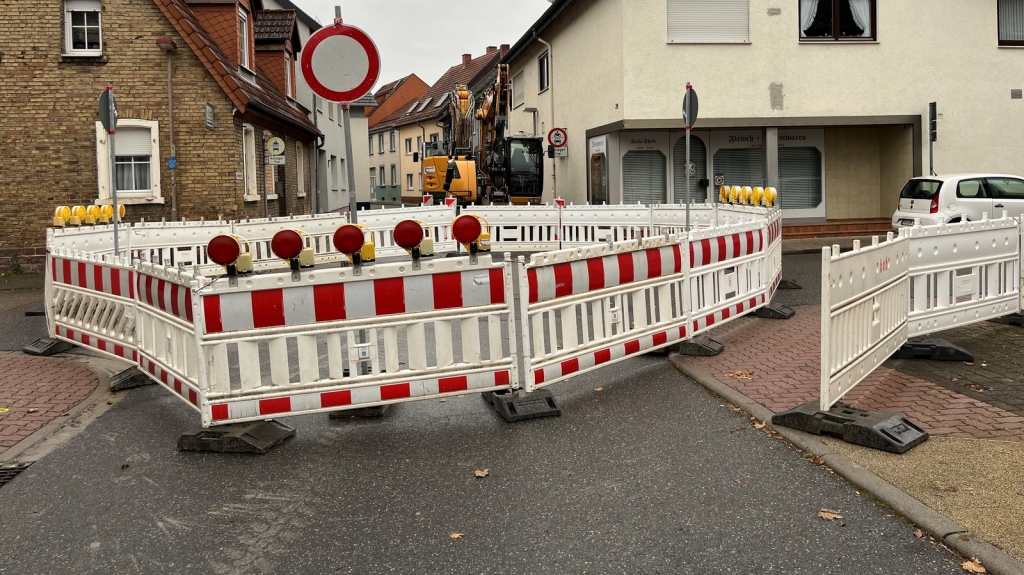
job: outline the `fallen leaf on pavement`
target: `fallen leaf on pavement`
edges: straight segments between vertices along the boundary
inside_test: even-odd
[[[734,482],[737,484],[742,484],[741,480],[739,479],[734,479]]]
[[[31,408],[26,411],[29,413],[34,413],[38,412],[38,409],[36,408]]]
[[[983,574],[987,573],[986,569],[980,564],[976,558],[969,561],[967,561],[962,564],[962,567],[965,572],[979,574]]]
[[[975,365],[974,364],[973,362],[964,362],[964,365],[971,366]]]
[[[460,539],[464,537],[464,533],[453,532],[448,536],[452,539]]]
[[[924,533],[921,529],[917,529],[914,533],[915,537],[919,538],[923,538],[924,537]]]
[[[475,477],[479,478],[483,478],[489,476],[489,469],[485,469],[481,470],[476,470],[474,473]]]
[[[824,520],[831,521],[838,520],[843,518],[839,511],[822,508],[817,515]]]
[[[754,428],[759,430],[764,428],[768,425],[767,424],[766,422],[759,422],[754,424]]]
[[[122,464],[120,468],[121,470],[125,470],[125,469],[129,468],[130,465],[126,463],[124,464]]]
[[[573,473],[570,471],[564,471],[563,474],[564,477],[569,478],[573,476]]]
[[[0,407],[0,413],[5,413],[9,411],[9,408],[5,407]]]
[[[745,371],[736,371],[734,372],[729,372],[724,374],[725,377],[738,378],[736,379],[751,380],[754,373]]]
[[[603,391],[604,388],[602,387],[597,387],[593,389],[595,390],[593,391],[599,392]]]
[[[446,397],[445,399],[441,399],[440,402],[442,402],[442,403],[447,401]]]

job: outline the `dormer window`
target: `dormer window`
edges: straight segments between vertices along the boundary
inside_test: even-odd
[[[100,0],[65,0],[65,49],[67,55],[76,56],[102,56],[101,13]]]
[[[243,8],[239,8],[239,54],[240,52],[239,62],[240,66],[247,69],[252,69],[250,62],[249,50],[248,15],[247,11]]]
[[[294,98],[292,72],[293,74],[291,55],[286,51],[284,56],[285,60],[285,69],[286,95],[290,97]]]

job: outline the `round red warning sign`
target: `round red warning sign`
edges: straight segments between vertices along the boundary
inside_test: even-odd
[[[328,101],[341,102],[352,102],[367,94],[376,82],[380,72],[380,55],[374,43],[364,31],[344,23],[322,28],[312,35],[303,47],[300,66],[303,76],[313,92]]]

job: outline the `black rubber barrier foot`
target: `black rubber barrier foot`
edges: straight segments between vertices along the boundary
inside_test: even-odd
[[[328,417],[332,420],[337,420],[355,418],[379,418],[384,417],[391,407],[390,403],[389,405],[384,405],[329,412]]]
[[[825,434],[839,437],[849,443],[898,454],[904,453],[928,439],[928,433],[901,415],[889,412],[861,410],[841,403],[826,411],[819,411],[819,402],[812,402],[772,416],[772,424],[791,428],[817,435]]]
[[[1015,313],[1010,315],[1005,316],[991,320],[994,322],[1008,325],[1012,325],[1018,327],[1024,327],[1024,314],[1019,313]]]
[[[211,428],[196,428],[182,435],[178,441],[178,449],[184,451],[263,454],[296,434],[295,429],[274,420],[222,425]]]
[[[511,391],[491,392],[483,394],[484,398],[505,421],[509,423],[532,419],[547,417],[556,417],[561,415],[561,410],[557,405],[553,396],[549,390],[543,389],[528,393],[520,391]]]
[[[779,304],[777,305],[771,305],[760,308],[756,311],[754,315],[759,318],[776,319],[789,319],[795,315],[795,310],[785,305]]]
[[[34,317],[45,316],[46,312],[43,308],[35,309],[24,312],[24,316],[29,317]]]
[[[724,345],[708,337],[701,337],[696,339],[685,341],[679,344],[678,353],[682,355],[695,356],[716,356],[724,351]]]
[[[965,349],[940,338],[922,338],[910,340],[893,354],[892,359],[928,359],[942,361],[960,361],[973,362],[975,358]]]
[[[792,280],[782,279],[776,289],[783,290],[795,290],[804,289],[800,285],[793,281]]]
[[[38,356],[48,356],[67,351],[75,347],[74,345],[64,341],[46,337],[38,339],[34,342],[24,347],[22,351],[27,354]]]
[[[110,390],[114,392],[147,385],[155,384],[155,381],[136,367],[131,367],[111,376]]]

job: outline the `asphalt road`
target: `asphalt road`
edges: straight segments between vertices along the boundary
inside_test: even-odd
[[[942,548],[915,537],[911,527],[787,445],[753,428],[752,423],[679,374],[662,357],[648,356],[615,365],[555,386],[564,416],[506,425],[476,396],[399,405],[383,420],[330,420],[322,414],[288,419],[299,435],[265,456],[182,453],[174,445],[179,434],[199,422],[196,412],[155,385],[135,390],[75,437],[0,489],[0,573],[212,573],[223,574],[284,573],[777,573],[781,574],[960,573],[959,560]],[[840,511],[844,519],[830,522],[817,517],[822,507]],[[478,480],[473,471],[485,469],[490,476]]]
[[[25,290],[0,290],[0,351],[18,350],[39,338],[47,336],[45,316],[26,316],[25,312],[36,311],[42,311],[44,307],[44,293],[42,289],[27,289]]]

